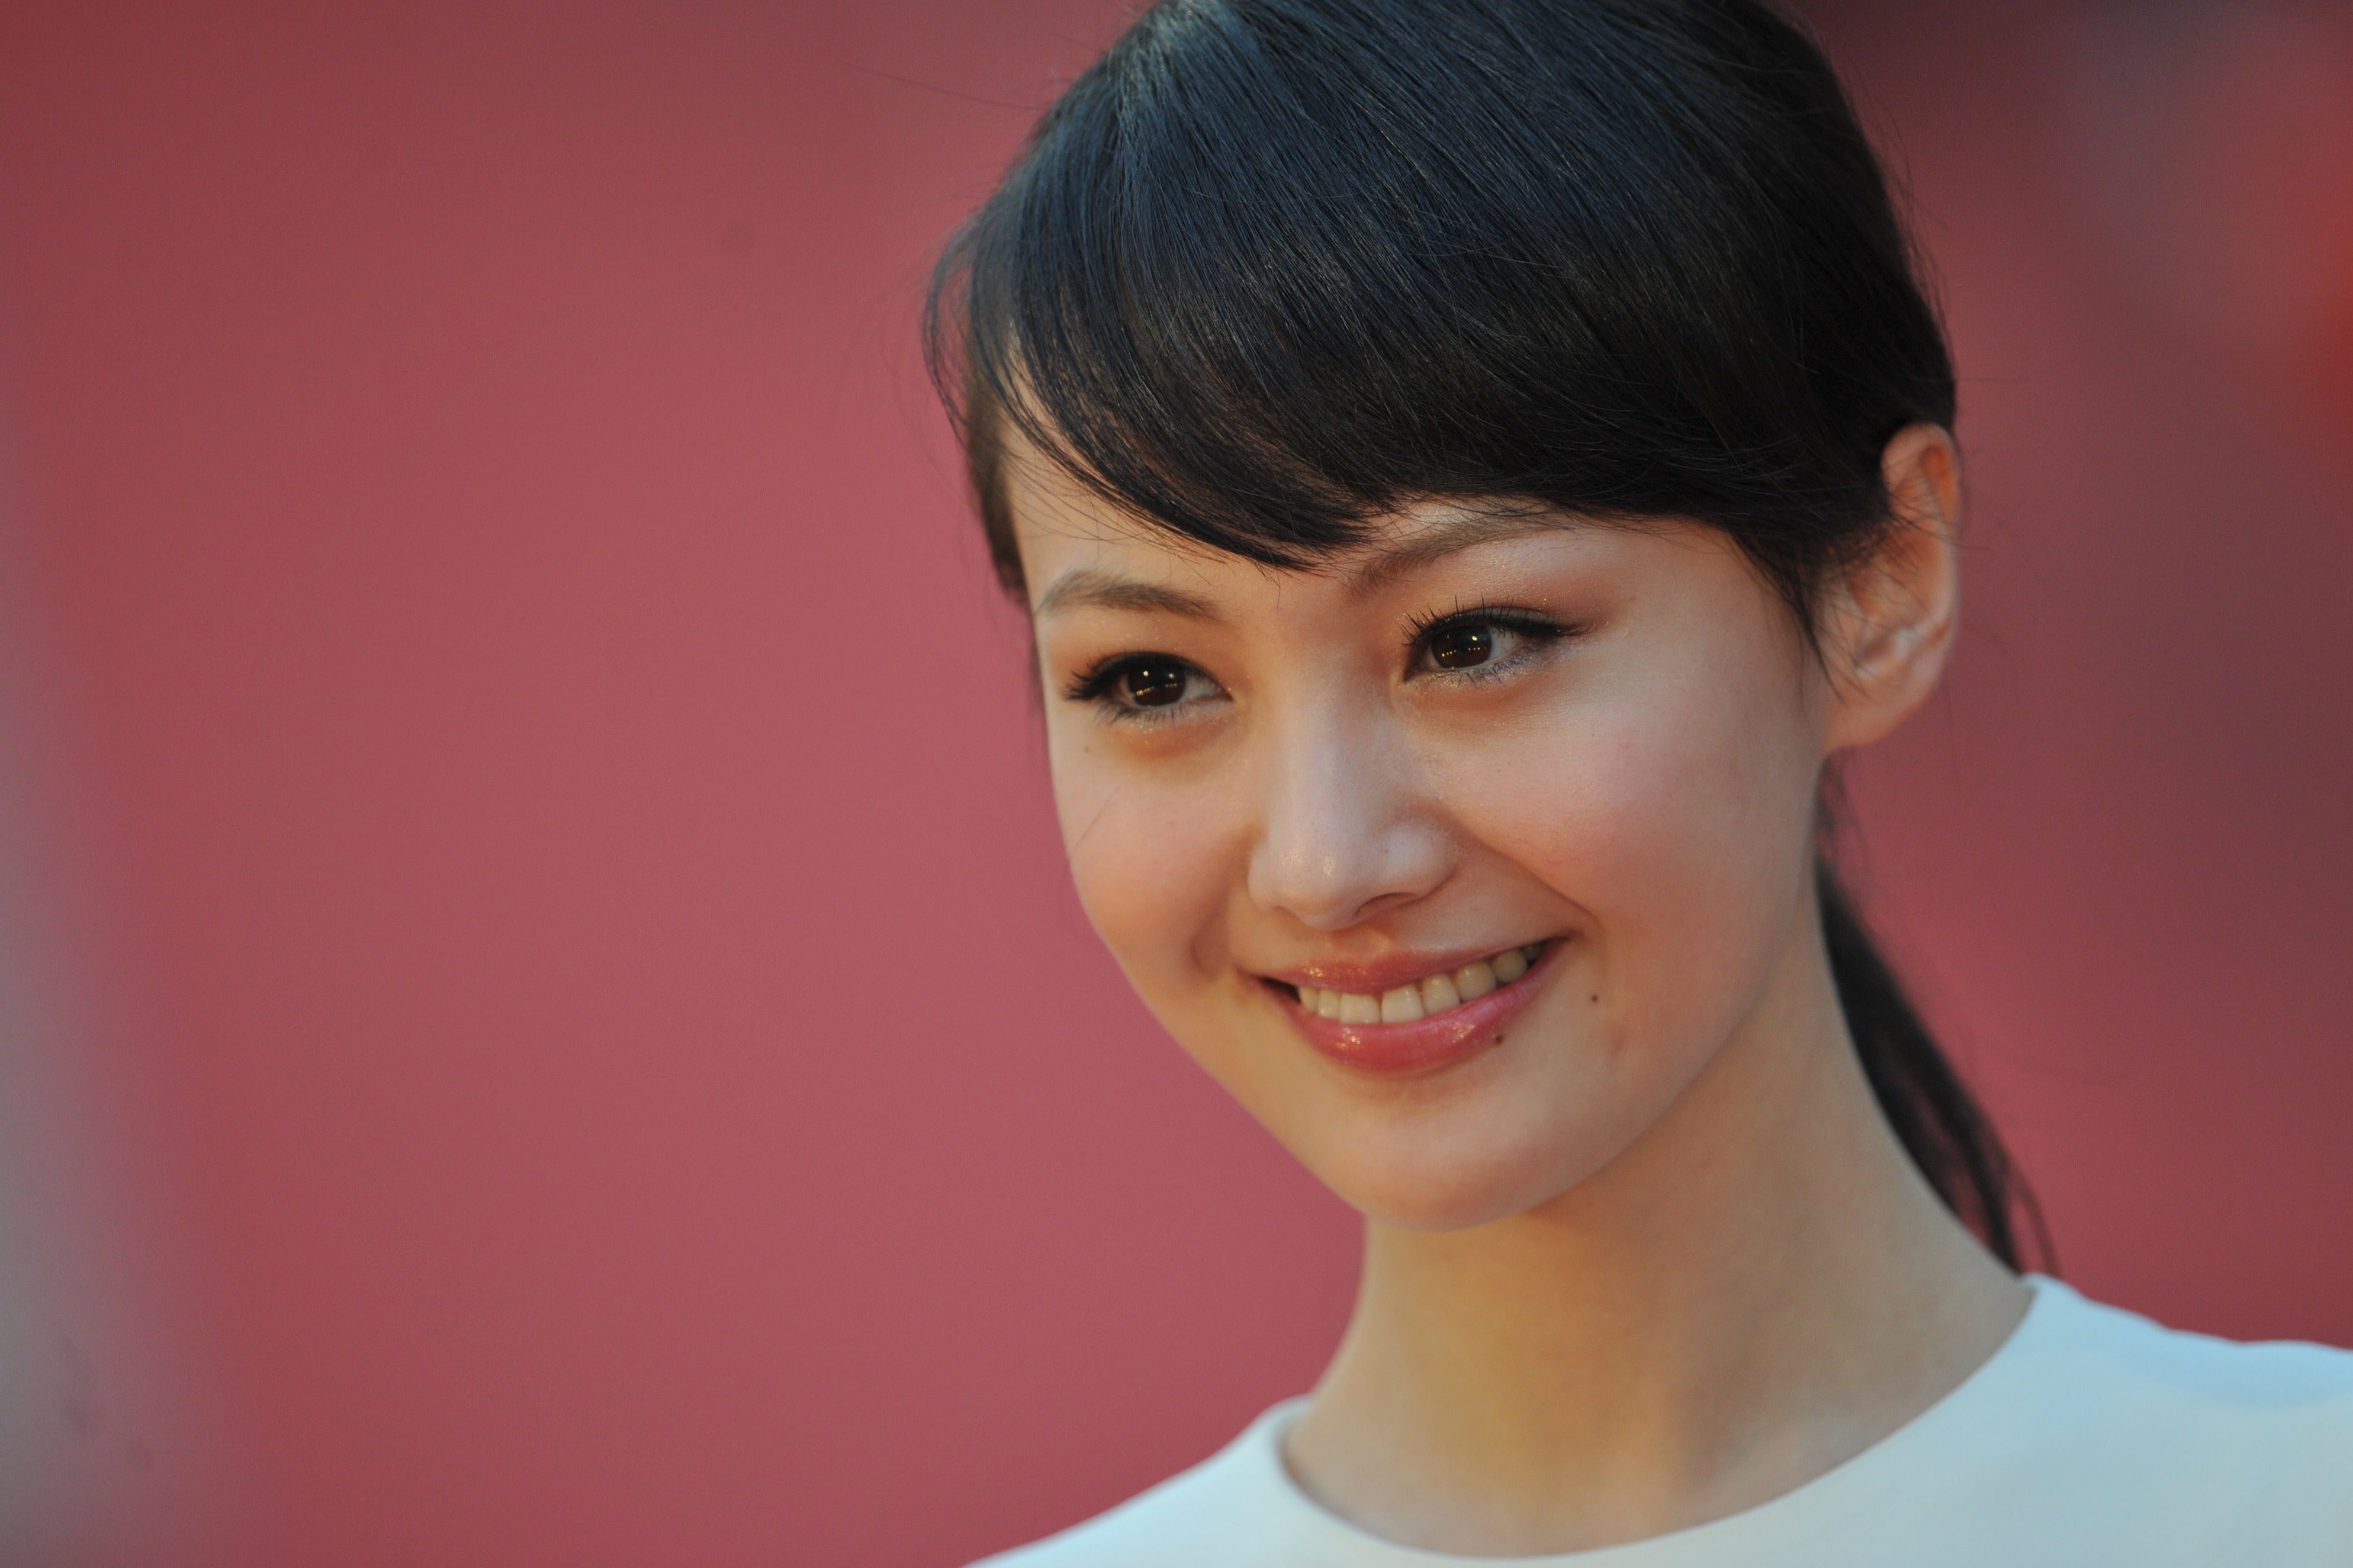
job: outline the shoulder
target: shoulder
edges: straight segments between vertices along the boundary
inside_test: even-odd
[[[1228,1568],[1253,1568],[1286,1562],[1283,1543],[1296,1509],[1279,1455],[1281,1434],[1297,1401],[1269,1410],[1228,1447],[1207,1460],[1103,1514],[1058,1534],[975,1564],[973,1568],[1186,1568],[1214,1563]]]
[[[2093,1302],[2056,1281],[2038,1280],[2040,1332],[2020,1348],[2021,1360],[2061,1368],[2116,1398],[2162,1404],[2184,1414],[2200,1413],[2223,1420],[2308,1417],[2327,1421],[2353,1417],[2353,1352],[2298,1342],[2242,1342],[2168,1328],[2123,1309]]]
[[[2353,1554],[2353,1352],[2302,1342],[2242,1343],[2168,1329],[2133,1312],[2089,1301],[2066,1287],[2042,1279],[2035,1309],[2011,1345],[1981,1373],[1978,1397],[1956,1402],[1948,1457],[1963,1459],[1949,1474],[1945,1500],[1974,1510],[2000,1506],[2049,1539],[2073,1539],[2069,1529],[2097,1523],[2110,1547],[2130,1540],[2139,1561],[2339,1561]]]

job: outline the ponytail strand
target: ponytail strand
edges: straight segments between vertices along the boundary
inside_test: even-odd
[[[2005,1265],[2017,1271],[2025,1268],[2019,1219],[2034,1240],[2037,1260],[2045,1269],[2056,1264],[2053,1249],[2039,1206],[1985,1112],[1943,1053],[1881,953],[1827,858],[1818,863],[1820,916],[1837,994],[1859,1058],[1878,1104],[1905,1151],[1941,1199]]]

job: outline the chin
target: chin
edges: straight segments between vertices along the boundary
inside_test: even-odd
[[[1297,1040],[1254,1038],[1242,1028],[1202,1032],[1199,1037],[1244,1048],[1196,1052],[1196,1058],[1316,1178],[1368,1219],[1419,1232],[1461,1231],[1525,1213],[1556,1199],[1604,1168],[1638,1138],[1672,1096],[1657,1073],[1626,1074],[1627,1054],[1610,1039],[1544,1029],[1540,1023],[1508,1048],[1488,1053],[1427,1079],[1382,1081],[1334,1074],[1320,1063],[1309,1068]],[[1658,1053],[1634,1053],[1657,1066]]]
[[[1298,1151],[1306,1163],[1337,1195],[1368,1218],[1405,1229],[1430,1232],[1462,1231],[1530,1211],[1562,1194],[1608,1162],[1607,1155],[1580,1149],[1588,1142],[1572,1130],[1559,1129],[1556,1136],[1522,1137],[1499,1143],[1489,1136],[1466,1148],[1456,1139],[1373,1138],[1352,1146]]]

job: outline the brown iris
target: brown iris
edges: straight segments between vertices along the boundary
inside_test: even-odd
[[[1431,636],[1428,650],[1433,664],[1445,670],[1472,668],[1487,662],[1493,653],[1493,633],[1492,628],[1482,625],[1471,624],[1442,628]]]
[[[1187,689],[1188,670],[1185,665],[1171,660],[1153,659],[1141,661],[1128,667],[1122,676],[1121,684],[1128,700],[1138,707],[1155,707],[1170,705],[1181,700]]]

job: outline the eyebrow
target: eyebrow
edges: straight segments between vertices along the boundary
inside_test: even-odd
[[[1222,618],[1208,599],[1175,588],[1139,581],[1092,568],[1079,568],[1059,576],[1041,595],[1032,613],[1039,618],[1058,611],[1085,607],[1172,614],[1198,619],[1216,620]]]
[[[1418,530],[1412,536],[1353,562],[1345,572],[1347,592],[1358,598],[1399,577],[1446,557],[1490,542],[1577,526],[1577,521],[1554,513],[1527,510],[1498,510],[1464,514]],[[1038,618],[1062,610],[1087,608],[1163,613],[1211,621],[1224,618],[1211,601],[1201,595],[1090,567],[1075,569],[1060,576],[1041,594],[1032,613]]]

